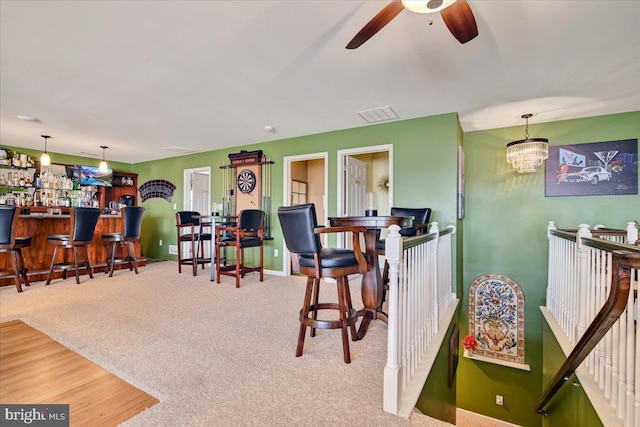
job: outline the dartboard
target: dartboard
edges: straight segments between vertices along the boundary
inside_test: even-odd
[[[243,193],[249,193],[255,189],[256,183],[256,177],[253,171],[248,169],[240,171],[237,177],[237,185],[239,190]]]

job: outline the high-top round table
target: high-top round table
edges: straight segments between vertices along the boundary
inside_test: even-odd
[[[361,289],[362,297],[364,308],[358,312],[358,316],[362,316],[362,320],[358,331],[358,338],[361,339],[366,333],[371,320],[378,319],[386,323],[388,318],[387,314],[381,310],[382,303],[383,285],[378,261],[377,248],[377,242],[380,236],[380,230],[388,227],[392,225],[397,225],[401,227],[411,227],[414,219],[412,216],[351,216],[347,217],[332,217],[328,219],[331,226],[362,226],[366,227],[365,239],[366,252],[370,260],[370,269],[363,275]]]

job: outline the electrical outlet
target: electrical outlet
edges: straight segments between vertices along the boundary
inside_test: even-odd
[[[274,249],[274,257],[278,257],[279,256],[279,252],[278,249]]]
[[[159,241],[159,246],[163,246],[163,242],[161,238]]]
[[[175,202],[173,205],[173,210],[177,210],[177,205]]]
[[[168,248],[168,253],[173,255],[177,255],[178,253],[178,246],[176,245],[169,245]]]
[[[496,395],[496,404],[500,406],[503,406],[504,402],[503,400],[503,396],[499,395]]]

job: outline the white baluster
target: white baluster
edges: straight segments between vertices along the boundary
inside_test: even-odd
[[[384,371],[384,397],[383,401],[384,411],[397,414],[399,410],[400,396],[401,370],[399,363],[399,341],[400,335],[399,326],[399,297],[398,293],[399,281],[399,269],[402,244],[401,237],[399,233],[400,227],[396,225],[392,225],[389,229],[389,234],[385,240],[385,256],[389,266],[388,317],[387,361]]]

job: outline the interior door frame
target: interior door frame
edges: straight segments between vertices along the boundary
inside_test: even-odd
[[[393,206],[393,144],[381,144],[383,145],[360,147],[341,150],[337,151],[338,172],[337,187],[337,216],[343,216],[344,209],[345,175],[345,157],[349,156],[374,153],[387,152],[389,157],[388,167],[389,185],[389,190],[388,194],[389,200],[389,207]],[[338,233],[338,247],[344,247],[344,233]]]
[[[328,210],[327,202],[328,186],[328,152],[320,152],[314,153],[283,157],[284,170],[283,185],[283,206],[290,206],[291,180],[291,164],[294,162],[324,159],[324,198],[323,202],[327,209],[324,209],[324,218],[318,218],[319,224],[327,224]],[[285,276],[290,276],[291,272],[290,253],[286,245],[283,240],[282,258],[283,268],[283,272]]]
[[[191,210],[190,187],[191,175],[195,173],[205,173],[209,176],[208,185],[208,209],[211,209],[211,166],[204,166],[197,168],[185,169],[183,173],[183,210]],[[204,215],[208,215],[211,213],[207,211],[208,212],[200,212]]]

